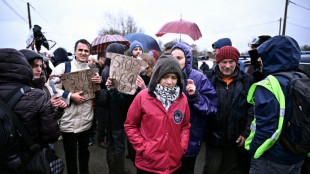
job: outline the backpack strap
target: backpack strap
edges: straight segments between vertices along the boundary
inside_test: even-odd
[[[25,87],[18,87],[13,90],[6,99],[5,102],[11,110],[12,109],[15,105],[25,93],[26,93],[32,89],[28,86],[23,86]]]
[[[32,141],[31,137],[28,132],[24,126],[19,120],[15,113],[12,110],[12,109],[20,99],[26,93],[32,89],[28,86],[25,86],[21,88],[19,87],[13,90],[7,98],[5,103],[1,98],[0,100],[0,104],[4,111],[8,116],[11,116],[14,122],[14,124],[19,131],[22,136],[24,140],[27,144],[32,152],[37,150],[41,147],[37,144],[34,144],[33,139]]]
[[[282,89],[278,81],[274,76],[270,75],[266,78],[266,79],[256,83],[251,86],[248,93],[247,100],[249,103],[255,105],[254,97],[255,91],[255,90],[258,85],[264,87],[272,93],[274,94],[280,106],[279,116],[278,127],[270,138],[269,138],[260,146],[259,146],[254,155],[255,159],[259,158],[262,154],[274,145],[274,144],[278,139],[282,131],[283,124],[284,120],[285,110],[285,97],[283,93]],[[250,127],[251,131],[251,132],[245,143],[245,149],[250,150],[250,145],[254,137],[256,129],[256,119],[255,117]]]
[[[65,69],[64,73],[70,73],[71,71],[71,61],[66,61],[65,64]]]
[[[286,78],[290,80],[290,81],[296,78],[295,77],[294,75],[296,75],[300,78],[307,78],[308,76],[301,72],[294,71],[291,71],[287,72],[279,72],[272,75],[275,76],[281,76]]]
[[[70,73],[71,71],[71,61],[66,61],[65,64],[65,69],[64,73]],[[70,91],[65,91],[63,92],[62,97],[64,98],[68,98],[69,92]],[[64,90],[64,86],[63,89]]]

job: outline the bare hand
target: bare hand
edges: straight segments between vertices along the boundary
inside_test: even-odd
[[[72,94],[71,95],[71,99],[75,102],[79,104],[84,103],[86,101],[85,98],[80,95],[84,92],[82,91],[80,91]]]
[[[67,107],[67,105],[62,99],[61,101],[61,96],[59,95],[57,96],[55,96],[50,99],[51,103],[52,103],[53,107],[59,107],[63,108]]]
[[[141,90],[146,88],[146,86],[144,80],[139,76],[137,76],[136,84]]]
[[[109,76],[105,84],[107,87],[108,87],[112,85],[112,81],[110,77]]]
[[[245,142],[245,138],[244,137],[240,135],[236,141],[236,142],[238,145],[238,147],[242,147],[243,146]]]
[[[189,95],[191,95],[195,94],[196,88],[196,87],[193,80],[189,79],[187,79],[188,85],[186,87],[186,91],[187,91]]]
[[[95,75],[95,76],[91,78],[92,82],[97,83],[101,83],[101,77],[99,75]]]

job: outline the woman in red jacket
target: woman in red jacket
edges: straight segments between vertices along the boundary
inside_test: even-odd
[[[136,151],[136,155],[135,166],[136,164],[138,174],[149,173],[178,173],[178,169],[181,165],[181,159],[188,147],[190,124],[190,112],[186,96],[182,92],[184,84],[182,75],[182,71],[179,62],[170,54],[163,54],[158,60],[151,78],[148,89],[142,90],[135,98],[128,111],[126,121],[124,127],[130,141]]]

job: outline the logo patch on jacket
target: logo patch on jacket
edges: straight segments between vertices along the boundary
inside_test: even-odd
[[[178,124],[182,122],[183,118],[183,114],[180,110],[176,110],[174,113],[173,117],[176,124]]]

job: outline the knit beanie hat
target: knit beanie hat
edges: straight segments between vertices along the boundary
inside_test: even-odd
[[[134,40],[130,45],[130,53],[132,53],[132,50],[137,47],[139,47],[143,50],[141,51],[145,50],[143,49],[143,45],[139,42],[136,40]]]
[[[156,64],[152,75],[150,81],[148,89],[148,92],[151,96],[155,96],[155,94],[153,93],[156,87],[156,86],[160,81],[163,76],[168,73],[173,73],[177,74],[178,78],[177,84],[180,88],[180,91],[183,91],[184,81],[180,64],[177,59],[173,57],[170,53],[163,53],[159,58]],[[181,92],[180,95],[182,94]]]
[[[216,53],[216,63],[218,63],[223,60],[226,59],[232,59],[237,63],[239,59],[240,54],[238,50],[235,47],[231,46],[226,46],[222,47],[219,51],[217,55]]]

